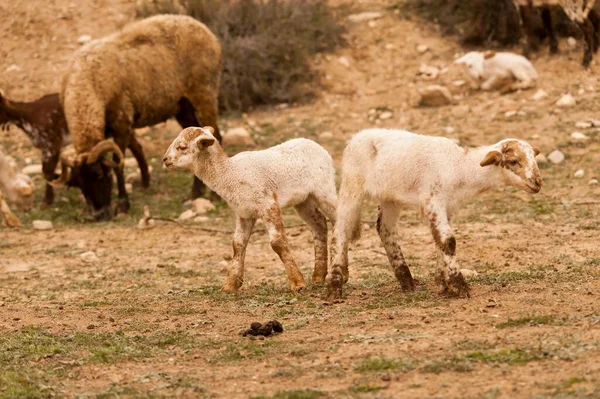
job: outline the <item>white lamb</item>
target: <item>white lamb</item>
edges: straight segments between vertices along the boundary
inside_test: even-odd
[[[236,225],[233,240],[233,264],[223,291],[231,293],[237,292],[243,282],[245,251],[256,220],[260,217],[267,226],[271,247],[278,255],[285,266],[292,291],[298,291],[305,287],[304,279],[294,260],[285,234],[281,208],[293,207],[313,232],[315,249],[315,266],[312,278],[313,283],[324,282],[327,274],[327,222],[324,214],[333,222],[335,218],[336,195],[335,170],[332,159],[326,150],[313,141],[305,139],[294,139],[266,150],[242,152],[229,158],[215,139],[212,127],[199,128],[191,127],[183,130],[166,151],[163,161],[166,167],[172,170],[182,169],[191,171],[215,192],[225,199],[236,215]]]
[[[16,164],[12,157],[5,155],[0,149],[0,212],[3,224],[11,227],[20,226],[18,218],[12,213],[5,199],[23,209],[28,209],[32,206],[34,190],[34,186],[30,177],[24,174],[16,172]]]
[[[531,193],[538,193],[542,186],[542,179],[534,156],[540,151],[522,140],[506,139],[492,145],[478,148],[461,148],[449,139],[415,134],[400,130],[369,129],[361,132],[352,138],[344,151],[342,165],[342,177],[337,212],[337,220],[332,241],[332,260],[328,283],[328,299],[339,299],[342,294],[342,285],[348,280],[348,244],[360,236],[360,222],[361,206],[365,196],[369,195],[380,201],[377,229],[390,263],[403,290],[408,291],[414,290],[414,282],[399,245],[400,236],[395,228],[401,204],[417,207],[428,220],[434,240],[440,252],[445,266],[438,275],[445,291],[457,294],[468,293],[468,287],[459,271],[455,256],[456,243],[449,220],[462,203],[491,188],[508,185],[520,188]]]
[[[511,91],[530,88],[535,86],[538,76],[534,67],[530,61],[522,55],[506,52],[500,52],[498,53],[490,51],[484,53],[476,51],[472,51],[457,59],[454,63],[465,65],[469,74],[474,79],[475,87],[479,87],[483,90],[492,90],[499,89],[503,91]]]

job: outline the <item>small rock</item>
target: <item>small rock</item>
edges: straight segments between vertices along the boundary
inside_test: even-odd
[[[181,215],[177,218],[180,220],[188,220],[196,216],[196,214],[193,209],[189,209],[180,214]]]
[[[205,215],[207,212],[212,211],[216,209],[214,205],[208,200],[204,198],[195,198],[197,199],[193,200],[192,209],[195,213],[197,215]]]
[[[425,64],[421,64],[418,72],[424,79],[431,80],[435,79],[439,76],[440,72],[439,68],[438,68],[434,66],[430,66]]]
[[[133,192],[133,185],[130,183],[126,183],[125,185],[125,189],[128,194],[132,194]]]
[[[507,118],[507,119],[512,117],[516,115],[517,115],[517,111],[516,110],[513,110],[505,112],[505,118]]]
[[[581,178],[583,177],[585,173],[583,169],[578,169],[574,174],[573,176],[576,178]]]
[[[26,166],[20,171],[24,174],[30,175],[41,174],[42,172],[42,165],[40,164],[31,164]]]
[[[531,138],[536,140],[540,138],[540,135],[536,133],[532,135]]]
[[[92,324],[91,324],[87,326],[87,329],[90,330],[95,329],[96,326]]]
[[[79,36],[77,40],[77,43],[82,44],[84,44],[92,40],[92,37],[89,35],[85,34],[80,36]]]
[[[223,137],[223,146],[226,147],[231,145],[246,146],[254,146],[254,140],[250,134],[245,128],[241,127],[233,128],[227,130]]]
[[[578,141],[586,141],[590,139],[590,137],[580,132],[573,132],[570,137],[571,137],[571,139]]]
[[[124,161],[124,166],[127,168],[137,168],[138,165],[136,159],[132,157],[126,157]]]
[[[77,249],[82,249],[86,248],[86,241],[84,240],[78,240],[75,245]]]
[[[421,45],[417,45],[416,50],[419,54],[422,54],[428,51],[429,49],[429,47],[425,44],[419,44]]]
[[[362,228],[365,232],[366,231],[371,229],[371,225],[368,223],[363,223]]]
[[[567,44],[572,48],[576,47],[577,43],[577,41],[576,39],[572,37],[568,37],[567,40]]]
[[[380,115],[379,113],[378,119],[383,120],[387,120],[392,118],[393,116],[393,112],[389,111],[383,111]]]
[[[32,223],[34,229],[39,230],[51,230],[53,229],[53,225],[51,221],[39,220],[34,220]]]
[[[15,64],[12,64],[6,68],[5,71],[5,72],[9,73],[12,72],[16,72],[21,71],[22,68],[19,66]]]
[[[598,183],[599,183],[597,179],[593,178],[588,181],[588,185],[598,185]]]
[[[396,46],[392,43],[389,43],[385,44],[384,48],[387,50],[391,50],[395,49]]]
[[[194,218],[193,221],[197,223],[205,223],[211,220],[211,218],[206,216],[198,216]]]
[[[475,270],[467,269],[460,269],[460,273],[462,274],[464,278],[470,278],[477,277],[478,275],[478,274]]]
[[[578,121],[580,122],[576,122],[575,127],[577,128],[584,129],[593,127],[593,123],[590,121]]]
[[[571,107],[575,105],[576,105],[576,101],[574,97],[570,94],[564,94],[555,104],[556,106],[561,107]]]
[[[600,120],[595,119],[591,119],[589,120],[593,127],[600,127]]]
[[[548,158],[548,160],[554,164],[558,164],[562,163],[565,159],[565,158],[564,154],[560,151],[559,150],[555,150],[549,154],[547,158]]]
[[[443,128],[444,133],[447,134],[453,134],[455,132],[455,128],[451,126],[447,126]]]
[[[450,92],[446,87],[438,85],[431,85],[420,91],[421,97],[419,101],[419,105],[423,106],[436,107],[450,104],[452,101],[452,96]]]
[[[535,94],[530,98],[535,101],[539,101],[547,97],[548,97],[548,93],[542,89],[538,89]]]
[[[539,164],[544,164],[548,162],[548,160],[546,156],[544,154],[540,153],[535,158],[536,162]]]
[[[156,223],[154,219],[141,218],[138,223],[137,228],[140,229],[150,229],[155,227],[156,225]]]
[[[364,12],[360,13],[354,14],[348,16],[348,20],[352,22],[357,23],[372,20],[381,18],[384,15],[380,12]]]
[[[95,252],[91,251],[89,251],[82,253],[80,256],[83,261],[87,263],[90,263],[98,261],[98,258]]]
[[[333,136],[332,132],[328,131],[327,131],[320,133],[319,136],[318,136],[320,140],[325,141],[329,140],[333,138]]]
[[[229,263],[228,261],[224,260],[223,260],[218,263],[218,265],[219,267],[227,269],[226,268],[228,267]]]
[[[338,61],[339,63],[346,67],[350,67],[350,62],[348,58],[344,56],[343,56],[338,59]]]

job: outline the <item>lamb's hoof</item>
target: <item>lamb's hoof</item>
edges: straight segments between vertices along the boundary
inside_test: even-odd
[[[470,292],[469,287],[465,280],[463,276],[460,272],[456,272],[449,275],[446,287],[446,293],[457,297],[461,297],[463,293],[466,294],[467,298],[470,298]]]
[[[404,292],[414,292],[415,290],[415,281],[414,281],[411,276],[410,279],[407,279],[399,281],[401,288]]]
[[[413,292],[415,289],[415,281],[412,276],[409,269],[407,265],[400,265],[394,268],[394,274],[396,278],[400,284],[403,291],[406,292]]]
[[[339,301],[342,297],[343,278],[339,275],[333,275],[328,283],[326,300],[329,302],[334,302]]]
[[[130,208],[130,204],[128,199],[119,199],[115,208],[115,216],[122,213],[127,214]]]
[[[319,275],[313,274],[312,279],[312,283],[315,284],[321,284],[325,282],[326,276],[327,275]]]
[[[221,288],[222,293],[223,292],[229,294],[234,294],[238,292],[238,288],[234,286],[227,284]]]
[[[290,283],[290,287],[291,291],[297,294],[298,294],[305,290],[305,283],[303,282],[299,282],[301,283]]]

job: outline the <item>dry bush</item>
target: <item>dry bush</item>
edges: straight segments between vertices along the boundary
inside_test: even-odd
[[[206,24],[220,39],[223,50],[223,71],[219,101],[221,109],[227,111],[244,111],[255,105],[275,103],[300,101],[314,94],[319,75],[311,67],[311,59],[317,52],[330,51],[342,42],[343,28],[338,22],[334,13],[323,0],[143,0],[138,3],[137,11],[138,17],[146,17],[154,14],[165,13],[187,14]]]

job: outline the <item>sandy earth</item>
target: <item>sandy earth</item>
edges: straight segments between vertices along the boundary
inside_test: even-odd
[[[546,154],[559,147],[568,157],[562,165],[541,165],[545,186],[536,197],[509,188],[484,195],[463,209],[454,223],[461,266],[480,273],[470,281],[472,299],[439,296],[432,276],[436,263],[435,247],[426,226],[412,209],[403,212],[399,225],[404,253],[421,284],[413,295],[403,294],[395,282],[374,229],[367,224],[362,238],[351,251],[351,276],[343,303],[330,305],[323,302],[324,287],[313,286],[297,297],[288,292],[284,270],[262,231],[253,234],[247,256],[247,275],[241,292],[233,297],[220,293],[231,251],[229,234],[201,231],[198,226],[231,230],[231,213],[222,208],[210,223],[179,226],[162,222],[153,230],[137,231],[134,217],[99,225],[59,222],[51,233],[34,231],[28,226],[19,230],[0,229],[0,342],[2,367],[18,369],[35,388],[35,396],[225,397],[319,397],[319,392],[334,397],[423,398],[600,397],[600,315],[599,186],[587,182],[597,176],[600,158],[597,129],[576,129],[575,122],[599,116],[600,86],[598,61],[586,72],[580,66],[581,48],[570,49],[563,39],[559,56],[550,57],[545,49],[532,59],[540,75],[539,84],[550,96],[540,101],[530,100],[535,90],[507,94],[473,92],[455,87],[456,104],[439,108],[416,108],[417,90],[431,83],[449,84],[463,76],[450,65],[454,56],[464,51],[453,37],[441,37],[434,27],[387,8],[388,1],[363,0],[354,5],[354,11],[382,11],[385,15],[373,25],[348,23],[347,46],[314,61],[323,74],[325,87],[318,99],[308,105],[260,109],[238,118],[222,118],[223,126],[246,126],[262,147],[296,135],[321,141],[338,163],[346,140],[359,129],[372,126],[397,127],[459,139],[462,145],[483,145],[509,136],[528,140]],[[0,2],[0,86],[11,99],[30,100],[59,89],[60,77],[80,35],[100,37],[134,19],[134,1],[78,1]],[[304,226],[289,229],[293,249],[305,277],[312,273],[312,237]],[[91,338],[92,343],[70,346],[43,356],[46,347],[16,344],[30,333],[62,339],[79,335]],[[283,335],[254,341],[237,335],[252,322],[277,318],[285,327]],[[20,131],[0,132],[0,141],[21,161],[40,158]],[[141,140],[150,156],[160,156],[177,128]],[[417,75],[420,63],[451,69],[430,83]],[[100,340],[126,340],[122,347],[108,346],[111,356],[97,360]],[[578,101],[574,108],[558,109],[553,102],[569,91]],[[392,119],[374,121],[372,108],[391,110]],[[582,131],[591,138],[583,144],[569,139],[573,131]],[[370,203],[362,218],[373,222],[375,204]],[[99,260],[85,263],[80,254],[92,250]],[[155,334],[171,335],[172,341],[156,343]],[[1,385],[7,374],[0,373],[0,396],[12,397]],[[167,177],[158,173],[153,183],[160,187]],[[287,212],[286,223],[297,224],[300,219]],[[419,55],[416,45],[427,44],[431,50]],[[575,179],[573,173],[582,167],[585,178]],[[27,353],[11,359],[16,347]],[[524,111],[508,118],[506,111]]]

